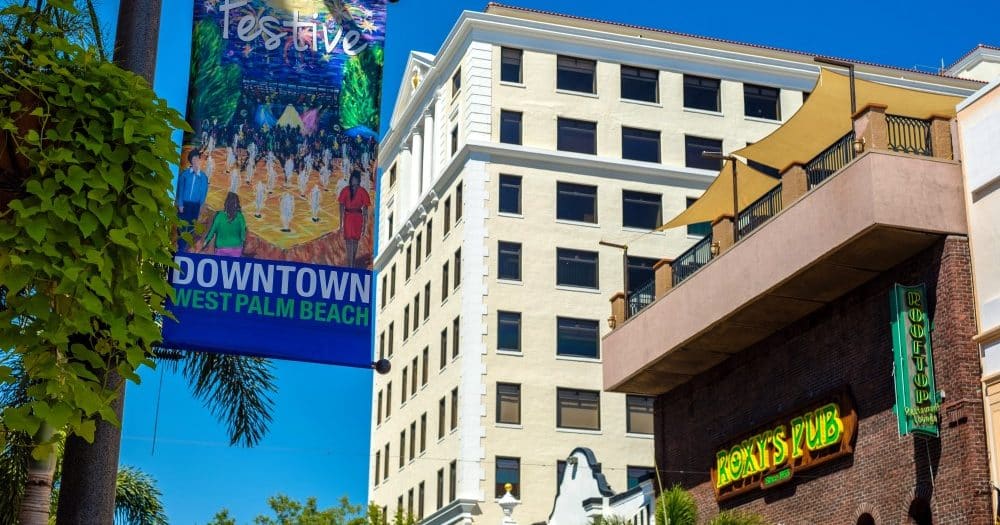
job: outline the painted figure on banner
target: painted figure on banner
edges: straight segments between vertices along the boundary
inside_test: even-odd
[[[280,202],[280,218],[282,227],[281,231],[287,233],[291,232],[291,224],[294,213],[294,205],[295,199],[291,194],[286,192],[283,195]]]
[[[267,194],[267,189],[264,183],[258,180],[256,187],[255,202],[255,218],[262,218],[263,212],[265,205],[265,201]]]
[[[210,228],[201,242],[200,250],[210,247],[214,241],[215,247],[214,254],[229,257],[242,257],[243,248],[246,238],[247,226],[241,209],[239,197],[236,193],[231,192],[225,197],[224,210],[216,213]]]
[[[349,266],[354,268],[359,243],[365,232],[368,212],[371,207],[371,201],[367,191],[360,187],[361,177],[361,172],[356,170],[351,173],[349,185],[341,191],[338,200],[340,204],[340,212],[342,228],[348,255]]]
[[[311,218],[313,222],[319,222],[320,218],[319,216],[320,212],[321,198],[322,193],[318,185],[313,185],[310,196],[310,200]]]
[[[240,185],[240,173],[235,167],[230,174],[229,188],[227,193],[238,193]]]

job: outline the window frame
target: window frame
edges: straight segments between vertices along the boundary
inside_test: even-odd
[[[522,327],[523,317],[521,312],[498,310],[497,315],[497,332],[496,349],[499,352],[514,353],[522,354]],[[516,331],[515,337],[516,339],[516,347],[511,347],[501,346],[501,341],[503,337],[505,323],[508,324],[513,324]],[[504,316],[509,316],[505,322]]]
[[[723,140],[700,136],[692,135],[684,135],[685,159],[685,167],[713,171],[717,171],[721,170],[723,164],[721,159],[707,159],[703,157],[701,153],[705,151],[717,151],[722,152],[723,145]],[[694,147],[699,147],[697,155],[690,156]],[[715,146],[718,142],[718,149],[713,149],[709,147],[708,141],[712,142],[711,146]],[[702,145],[698,146],[697,141],[701,141]]]
[[[557,411],[556,424],[558,429],[597,431],[601,431],[601,402],[600,391],[596,390],[580,389],[561,387],[557,387],[557,393],[556,397],[557,405]],[[561,394],[568,394],[573,393],[578,394],[596,394],[596,401],[597,425],[593,428],[569,426],[563,424],[562,410],[563,406],[561,402],[564,398]]]
[[[659,83],[660,71],[656,69],[646,68],[621,64],[620,69],[620,96],[622,100],[643,102],[654,104],[659,104]],[[640,85],[645,85],[651,79],[642,77],[643,73],[653,73],[652,84],[652,99],[627,97],[626,94],[626,79],[629,78],[632,82],[636,82]],[[634,70],[635,74],[627,77],[626,70]]]
[[[628,126],[622,126],[622,147],[621,151],[623,160],[631,160],[641,162],[646,162],[659,164],[662,163],[662,133],[658,130],[654,130],[639,128]],[[651,140],[651,137],[655,136],[655,159],[643,158],[639,155],[626,156],[626,149],[627,134],[632,134],[631,139],[642,141],[645,140]],[[648,134],[648,136],[636,138],[636,135]]]
[[[498,280],[502,280],[516,282],[521,282],[523,275],[522,260],[523,262],[523,246],[521,243],[508,241],[498,241],[497,264],[497,276]],[[507,273],[503,272],[504,262],[507,258],[516,256],[516,276],[512,273]],[[516,255],[514,252],[516,247]]]
[[[520,458],[516,457],[500,456],[496,456],[494,465],[495,497],[498,498],[502,497],[506,492],[504,488],[507,483],[511,483],[512,487],[511,494],[516,498],[520,498],[521,472],[520,465]],[[514,474],[515,482],[500,480],[501,466],[502,462],[504,464],[513,464],[515,469]],[[505,467],[504,472],[510,472],[510,469]]]
[[[523,112],[501,109],[499,120],[499,142],[504,144],[519,145],[523,145]],[[513,124],[516,116],[516,137],[512,140],[505,140],[505,138],[512,138],[505,135],[505,124],[509,123]]]
[[[598,148],[598,134],[597,132],[598,122],[564,117],[557,117],[557,151],[591,155],[596,155]],[[579,135],[582,139],[582,133],[590,133],[591,139],[591,144],[587,147],[571,147],[573,141],[574,135],[564,136],[563,132],[569,132]]]
[[[556,219],[560,221],[566,221],[578,223],[593,224],[598,224],[599,220],[599,193],[598,186],[561,181],[557,181],[556,194]],[[593,220],[587,220],[587,213],[583,214],[582,218],[575,218],[569,215],[569,210],[565,208],[571,205],[568,201],[564,204],[563,197],[571,199],[578,199],[591,198],[592,204],[592,212]],[[592,190],[592,195],[588,194]]]
[[[643,396],[630,394],[626,394],[626,433],[630,434],[645,435],[653,435],[655,431],[654,410],[655,397],[649,396]],[[634,413],[648,414],[650,420],[650,432],[645,432],[634,429],[632,418]],[[648,411],[646,406],[634,406],[633,401],[640,401],[643,403],[648,403]],[[634,412],[635,407],[646,411]]]
[[[663,195],[660,193],[654,193],[636,190],[622,189],[622,224],[624,228],[633,228],[645,231],[653,231],[663,225]],[[656,202],[656,213],[657,217],[655,223],[652,227],[648,227],[644,224],[628,223],[627,214],[627,210],[635,210],[637,206],[652,206],[654,198]]]
[[[561,316],[557,316],[556,321],[556,356],[566,358],[574,359],[597,360],[601,360],[600,335],[600,324],[597,320]],[[567,329],[581,330],[585,328],[589,329],[593,327],[595,355],[584,355],[577,353],[570,353],[563,349],[563,335],[561,335],[563,327],[563,322],[571,323],[575,322],[578,326],[568,326]],[[587,327],[579,326],[581,323],[587,323]]]
[[[721,113],[721,80],[709,77],[685,74],[682,80],[682,102],[683,108],[698,111],[703,111],[715,113]],[[715,101],[714,108],[702,107],[693,104],[695,96],[694,92],[689,95],[688,88],[700,90],[709,90],[714,89],[715,95]],[[710,84],[714,83],[714,87]],[[693,103],[689,105],[689,102]]]
[[[518,175],[500,174],[498,180],[498,214],[522,215],[522,199],[523,177]],[[516,180],[516,211],[511,211],[508,209],[504,209],[504,187],[513,188]]]
[[[497,382],[496,387],[495,420],[496,424],[511,425],[521,425],[522,419],[522,385],[517,383]],[[506,388],[510,389],[507,395],[512,396],[516,395],[516,420],[512,421],[507,421],[503,420],[503,412],[502,407],[504,399],[501,394],[501,388]]]
[[[523,49],[505,47],[501,47],[500,56],[500,81],[502,82],[521,85],[523,82]],[[514,65],[506,60],[514,60],[513,56],[507,57],[506,52],[516,52],[516,67],[517,79],[513,80],[505,78],[508,69],[503,66],[507,65]]]
[[[452,76],[451,81],[451,90],[452,100],[454,101],[457,97],[461,91],[462,77],[462,68],[458,67],[455,72]]]
[[[595,251],[582,250],[569,248],[556,247],[556,285],[567,287],[597,290],[600,288],[600,265],[599,252]],[[573,271],[577,263],[582,264],[593,265],[593,284],[583,284],[564,281],[570,274],[579,273],[579,269]],[[589,257],[593,257],[592,261],[584,261],[579,258],[584,256]]]
[[[781,121],[781,88],[755,84],[743,83],[744,107],[744,117],[749,118],[759,119],[777,122]],[[765,116],[749,114],[751,105],[757,106],[757,105],[768,110],[773,109],[765,104],[769,104],[772,100],[766,92],[773,92],[773,104],[774,116]],[[754,99],[758,102],[754,104],[749,103]]]
[[[694,223],[686,225],[686,235],[691,236],[704,237],[712,233],[712,228],[711,222],[707,222]],[[685,209],[690,207],[693,203],[697,201],[699,197],[685,197],[685,202],[686,204]]]
[[[597,60],[589,59],[567,55],[557,55],[556,66],[556,89],[561,92],[593,94],[597,94]],[[577,89],[571,86],[573,80],[566,75],[582,75],[589,74],[591,87],[587,90]],[[589,72],[584,70],[589,66]]]

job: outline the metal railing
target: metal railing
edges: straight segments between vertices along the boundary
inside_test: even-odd
[[[711,260],[711,253],[712,235],[709,234],[675,259],[671,264],[672,272],[672,286],[676,286]]]
[[[885,114],[888,130],[888,145],[890,150],[898,152],[916,155],[932,156],[931,121],[895,115]]]
[[[626,318],[630,318],[651,304],[655,299],[655,279],[654,278],[630,294],[627,301],[627,305]]]
[[[810,190],[846,165],[854,159],[853,143],[855,136],[852,130],[805,165]]]
[[[776,214],[782,209],[782,186],[780,183],[740,212],[737,221],[737,229],[738,241],[764,223]]]

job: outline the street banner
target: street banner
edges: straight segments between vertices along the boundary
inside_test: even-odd
[[[194,242],[179,239],[171,279],[176,295],[169,308],[176,319],[164,320],[164,347],[365,367],[371,366],[374,283],[372,273],[377,151],[385,28],[385,0],[200,0],[195,2],[187,119],[193,131],[185,135],[174,203]]]

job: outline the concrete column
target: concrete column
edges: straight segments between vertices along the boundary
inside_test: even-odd
[[[719,247],[719,254],[723,253],[731,247],[735,243],[734,220],[732,215],[726,214],[720,216],[712,222],[713,243],[717,243]]]
[[[854,124],[855,137],[864,141],[864,146],[865,150],[889,150],[888,131],[888,127],[885,115],[886,105],[872,103],[857,111],[853,116]]]
[[[394,220],[397,225],[396,229],[397,233],[407,217],[403,215],[409,210],[410,188],[412,181],[410,175],[410,171],[412,163],[412,151],[409,143],[409,139],[402,142],[399,166],[397,169],[398,183],[400,187],[394,204],[395,210]]]
[[[787,207],[808,192],[808,177],[803,165],[795,163],[787,170],[781,174],[782,187],[781,192],[782,206]]]
[[[662,259],[653,265],[654,279],[655,299],[658,299],[665,295],[673,286],[672,265],[673,260],[669,259]]]
[[[937,158],[952,159],[953,155],[951,129],[951,120],[949,117],[940,115],[931,115],[931,137],[932,155]]]
[[[423,125],[424,146],[422,170],[422,187],[424,191],[430,188],[433,182],[434,166],[434,155],[436,143],[434,129],[434,115],[432,109],[428,109],[424,114]]]
[[[408,176],[410,183],[410,191],[407,209],[407,213],[416,206],[423,192],[422,182],[423,152],[424,147],[422,137],[418,131],[414,131],[412,137],[412,149],[410,166]]]
[[[618,292],[610,298],[612,312],[611,315],[611,328],[614,329],[622,325],[626,319],[626,297],[624,292]]]

